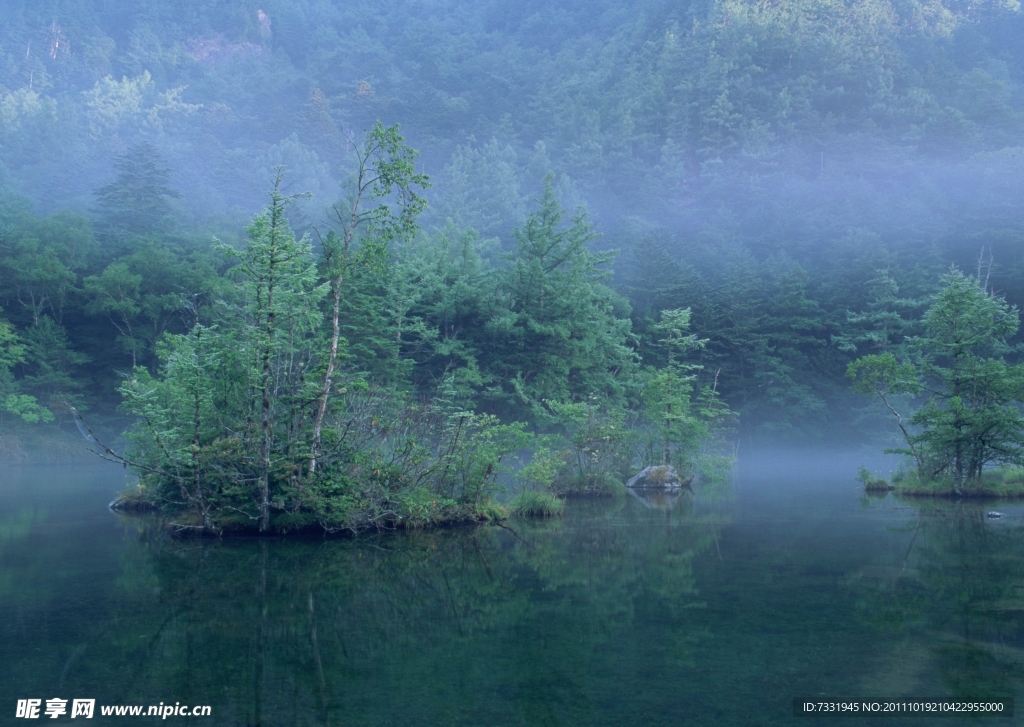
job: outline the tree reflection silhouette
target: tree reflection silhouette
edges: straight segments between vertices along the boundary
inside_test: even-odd
[[[863,621],[889,633],[926,640],[929,649],[920,658],[933,661],[942,683],[952,697],[970,700],[1008,698],[1024,683],[1024,635],[1021,618],[1024,613],[1024,528],[1012,522],[987,520],[984,505],[976,502],[931,503],[918,509],[917,520],[902,527],[912,534],[902,564],[886,567],[864,568],[848,580],[858,599],[858,614]]]
[[[143,568],[131,567],[124,586],[131,616],[121,623],[111,645],[120,660],[132,652],[140,656],[132,693],[186,695],[193,703],[212,703],[220,724],[374,724],[402,718],[424,723],[491,723],[562,724],[592,721],[619,670],[632,670],[631,679],[691,665],[695,630],[687,621],[687,610],[701,607],[692,561],[715,544],[718,525],[693,514],[692,509],[649,510],[633,500],[578,502],[576,518],[514,525],[514,532],[495,527],[408,533],[354,540],[175,541],[152,529],[141,536],[156,588]],[[154,634],[147,644],[138,633]]]

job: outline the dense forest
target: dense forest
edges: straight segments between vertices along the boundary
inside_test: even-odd
[[[46,3],[10,0],[0,21],[0,430],[9,457],[34,436],[75,429],[67,401],[97,429],[118,430],[147,408],[129,389],[163,381],[202,331],[230,337],[232,321],[262,322],[257,249],[271,239],[290,245],[288,350],[273,348],[274,360],[309,361],[310,375],[292,368],[275,392],[319,428],[327,412],[306,384],[430,406],[416,415],[429,430],[455,412],[472,412],[482,431],[523,423],[518,435],[566,432],[580,457],[611,428],[649,423],[651,441],[694,441],[713,432],[732,443],[870,440],[893,433],[882,405],[858,396],[845,372],[859,356],[884,354],[923,334],[926,314],[952,264],[1012,305],[1024,299],[1024,42],[1024,17],[1014,1],[965,3],[943,0],[636,2],[330,2],[326,0]],[[359,194],[367,169],[388,182]],[[231,392],[210,392],[210,406],[226,407]],[[1004,343],[1012,360],[1020,344],[1016,327]],[[257,363],[237,360],[236,376],[244,378]],[[651,414],[685,407],[688,420]],[[218,356],[243,345],[224,340]]]

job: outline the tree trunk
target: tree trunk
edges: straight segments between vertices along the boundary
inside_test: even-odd
[[[333,375],[336,364],[338,348],[340,337],[340,302],[343,273],[339,273],[333,286],[332,334],[328,361],[314,423],[312,444],[308,470],[310,474],[315,473],[319,454],[323,421],[325,416],[329,396],[333,383]]]
[[[366,184],[366,162],[369,156],[361,157],[357,180],[356,195],[345,226],[337,276],[332,279],[333,306],[332,311],[332,334],[327,368],[325,374],[315,417],[308,470],[310,474],[316,472],[322,434],[322,427],[333,382],[333,376],[336,365],[340,338],[340,301],[345,269],[347,263],[354,234],[361,221],[359,210],[361,200]],[[336,214],[343,219],[339,210],[335,207]]]

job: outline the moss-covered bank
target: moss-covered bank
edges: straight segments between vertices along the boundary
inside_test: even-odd
[[[911,497],[960,498],[1024,498],[1024,467],[1005,467],[984,471],[981,476],[958,486],[952,478],[944,476],[928,479],[922,478],[917,472],[900,470],[893,474],[891,482],[873,475],[862,467],[858,479],[863,484],[865,492],[874,493],[893,492],[900,496]]]

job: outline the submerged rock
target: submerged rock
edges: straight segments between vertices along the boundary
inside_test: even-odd
[[[672,466],[668,465],[648,466],[628,480],[626,488],[645,489],[672,490],[691,489],[692,475],[683,480]]]

